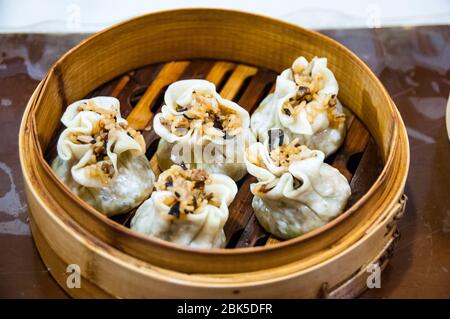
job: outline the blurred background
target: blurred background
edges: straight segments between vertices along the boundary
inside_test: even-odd
[[[450,24],[450,0],[401,0],[397,1],[387,0],[355,0],[333,1],[326,0],[304,1],[280,0],[183,0],[146,1],[138,0],[121,1],[113,0],[0,0],[0,32],[28,32],[67,33],[94,32],[134,16],[146,13],[177,8],[198,7],[224,8],[241,10],[270,16],[314,29],[347,28],[373,28],[389,26],[406,26]]]

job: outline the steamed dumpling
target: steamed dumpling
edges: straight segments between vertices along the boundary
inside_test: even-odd
[[[228,207],[237,193],[237,187],[234,181],[226,175],[220,174],[210,174],[202,169],[188,169],[184,166],[173,165],[171,168],[161,173],[150,198],[139,207],[131,222],[131,228],[144,234],[186,246],[202,248],[224,247],[226,241],[223,227],[228,218]]]
[[[183,80],[174,83],[169,86],[165,94],[165,104],[162,108],[162,112],[154,117],[153,127],[156,133],[161,137],[156,154],[159,166],[163,170],[168,168],[173,164],[183,162],[192,168],[201,168],[211,173],[220,173],[228,176],[235,180],[241,179],[246,173],[243,155],[246,146],[255,141],[255,137],[249,127],[250,119],[248,112],[237,104],[231,101],[222,98],[217,92],[214,84],[205,80]]]
[[[327,156],[336,151],[343,142],[346,130],[344,109],[341,103],[337,100],[338,84],[333,74],[327,67],[327,59],[314,57],[309,63],[304,57],[300,57],[294,61],[291,68],[285,70],[277,78],[275,92],[264,99],[252,116],[251,121],[252,129],[261,142],[265,132],[270,128],[275,127],[283,129],[288,136],[298,138],[301,143],[312,149],[322,150]]]
[[[96,97],[91,99],[80,100],[68,106],[61,119],[62,122],[66,127],[58,139],[57,148],[58,155],[52,163],[52,167],[55,172],[71,190],[84,200],[106,215],[111,216],[125,212],[137,206],[149,196],[154,182],[154,175],[145,154],[145,142],[141,134],[128,126],[127,121],[121,117],[119,101],[112,97]]]
[[[251,191],[254,195],[252,206],[256,216],[261,225],[269,232],[280,238],[287,239],[301,235],[325,224],[342,212],[351,193],[348,181],[338,170],[323,162],[325,156],[323,152],[316,150],[311,150],[300,143],[298,137],[289,142],[289,137],[284,135],[282,131],[276,128],[269,131],[263,143],[258,142],[251,145],[246,152],[246,163],[248,172],[257,178],[258,182],[251,185]]]

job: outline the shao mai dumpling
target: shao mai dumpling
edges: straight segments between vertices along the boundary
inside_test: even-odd
[[[228,218],[228,208],[237,193],[237,187],[234,181],[226,175],[220,174],[210,174],[202,169],[187,169],[185,165],[174,165],[160,175],[150,198],[139,207],[131,222],[131,228],[144,234],[182,245],[198,248],[215,248],[224,247],[226,241],[223,227]]]
[[[269,232],[280,238],[287,239],[301,235],[325,224],[342,212],[351,193],[349,184],[345,177],[336,169],[324,162],[324,153],[318,150],[311,150],[299,142],[299,138],[289,139],[282,130],[275,128],[268,131],[268,135],[263,143],[258,142],[251,145],[246,152],[246,163],[248,172],[257,178],[258,182],[251,185],[251,191],[254,195],[252,205],[256,216],[261,225]]]
[[[217,92],[214,84],[205,80],[183,80],[174,83],[169,86],[165,94],[165,104],[162,108],[162,112],[157,114],[154,118],[153,126],[156,133],[161,137],[156,154],[160,168],[164,170],[168,168],[173,164],[184,162],[189,168],[201,168],[211,173],[222,173],[237,181],[247,174],[243,158],[245,147],[256,140],[249,127],[250,123],[249,113],[237,104],[220,96]]]
[[[74,193],[104,214],[110,216],[123,213],[137,206],[149,196],[154,182],[154,175],[145,154],[145,142],[141,134],[129,126],[126,120],[121,117],[119,100],[112,97],[96,97],[91,99],[80,100],[68,106],[61,119],[62,122],[66,127],[59,137],[57,145],[57,155],[52,164],[53,170]]]
[[[269,128],[277,127],[281,129],[291,138],[297,138],[302,145],[307,145],[310,149],[321,150],[327,156],[335,152],[343,142],[346,131],[344,108],[337,98],[338,90],[338,84],[332,72],[327,66],[327,58],[314,58],[308,62],[304,57],[300,57],[293,62],[291,68],[284,70],[277,78],[275,92],[264,99],[251,117],[251,127],[261,142]]]

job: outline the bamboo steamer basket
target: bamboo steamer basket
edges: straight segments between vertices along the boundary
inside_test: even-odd
[[[405,127],[394,104],[378,79],[362,61],[342,45],[320,34],[276,20],[243,12],[207,9],[188,9],[149,14],[122,23],[90,37],[59,59],[39,85],[30,99],[23,117],[19,137],[20,158],[24,177],[32,232],[41,256],[60,285],[73,297],[316,297],[354,297],[366,287],[366,266],[371,263],[386,264],[398,239],[396,223],[403,213],[406,199],[403,194],[409,163],[409,147]],[[325,56],[340,85],[339,98],[354,114],[352,138],[343,147],[349,157],[358,148],[366,149],[368,138],[372,139],[381,159],[381,167],[369,188],[342,214],[326,225],[302,236],[281,242],[271,237],[265,245],[243,248],[202,250],[183,247],[157,239],[143,236],[104,216],[75,196],[53,173],[44,156],[57,138],[60,118],[67,104],[87,96],[109,81],[116,78],[110,95],[116,95],[127,86],[134,71],[147,65],[165,63],[127,116],[129,123],[137,129],[145,130],[154,113],[150,107],[165,86],[182,77],[191,62],[199,58],[216,60],[206,78],[218,84],[227,72],[228,78],[220,93],[226,97],[236,97],[249,76],[257,76],[251,92],[240,97],[250,98],[264,91],[258,83],[264,68],[280,73],[300,54],[308,57]],[[81,268],[82,286],[78,290],[66,287],[66,266],[77,263]],[[248,208],[238,203],[245,198],[240,196],[230,213],[237,219],[247,214]],[[345,165],[338,161],[343,155],[341,150],[334,162],[345,172]],[[244,188],[247,180],[241,186],[238,195],[249,196]],[[152,158],[152,167],[157,171],[157,165]]]

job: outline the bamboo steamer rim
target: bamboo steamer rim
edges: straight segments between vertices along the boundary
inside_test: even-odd
[[[150,267],[143,265],[141,261],[128,256],[123,256],[123,254],[112,247],[107,247],[92,234],[80,234],[80,231],[87,232],[76,224],[67,222],[53,215],[49,215],[63,227],[78,228],[76,234],[82,245],[87,245],[89,241],[96,241],[98,245],[92,245],[91,248],[96,246],[96,253],[100,254],[112,263],[116,264],[134,273],[138,273],[143,276],[148,276],[159,282],[172,287],[172,289],[186,288],[198,295],[202,289],[210,290],[214,284],[214,291],[220,291],[224,294],[227,290],[236,289],[243,289],[256,286],[266,290],[271,284],[275,285],[281,285],[292,280],[298,280],[302,274],[316,272],[337,260],[345,257],[350,252],[358,247],[362,247],[363,243],[375,233],[380,231],[395,214],[395,209],[383,217],[381,222],[378,223],[359,240],[346,250],[319,264],[305,270],[295,271],[287,271],[283,275],[274,277],[269,271],[256,273],[255,278],[250,278],[245,282],[236,282],[236,277],[229,277],[221,278],[206,276],[189,275],[155,267]],[[34,197],[45,205],[47,204],[38,196]],[[115,295],[121,297],[123,297],[127,295]],[[405,139],[408,137],[404,136],[401,138]],[[247,273],[244,278],[248,278]],[[126,261],[122,258],[126,257]]]
[[[120,265],[133,272],[138,272],[155,279],[167,282],[171,285],[176,285],[187,288],[211,288],[211,285],[215,285],[215,288],[229,288],[238,289],[258,285],[262,287],[268,284],[297,278],[305,273],[319,270],[326,265],[330,264],[346,255],[354,249],[363,245],[366,240],[371,237],[374,233],[379,232],[386,226],[391,219],[395,219],[397,212],[395,209],[396,202],[393,202],[391,206],[383,216],[380,216],[380,220],[376,223],[358,240],[342,251],[330,258],[306,269],[296,269],[295,264],[290,268],[291,264],[278,267],[282,270],[282,274],[273,278],[273,273],[266,271],[257,271],[253,272],[255,277],[247,281],[235,282],[235,276],[242,275],[248,277],[249,273],[235,274],[228,276],[222,274],[218,277],[212,276],[206,276],[202,274],[188,274],[143,263],[142,261],[131,256],[126,255],[115,248],[105,244],[93,235],[75,223],[70,223],[56,216],[50,216],[64,228],[71,228],[84,246],[89,242],[94,242],[95,244],[89,247],[95,247],[97,252],[112,262]],[[409,152],[403,152],[403,159],[405,164],[409,164]],[[41,205],[48,207],[46,202],[39,196],[35,196]],[[401,139],[407,141],[406,130],[402,130]],[[23,122],[20,127],[21,132],[26,130],[26,123]],[[38,92],[41,87],[42,83],[40,83],[34,94]],[[22,146],[24,142],[23,133],[20,140]],[[36,189],[32,188],[30,190],[36,195]],[[400,175],[396,175],[397,179],[403,180]],[[20,151],[22,156],[23,149],[21,146]],[[29,112],[28,106],[25,113]],[[26,166],[22,164],[23,170]]]
[[[193,254],[208,255],[244,255],[264,251],[280,249],[314,237],[333,227],[352,214],[361,206],[365,203],[386,179],[396,151],[398,147],[398,138],[392,138],[388,148],[388,155],[383,169],[380,175],[366,194],[349,209],[327,224],[313,231],[301,236],[270,246],[245,248],[225,249],[211,249],[205,250],[186,247],[155,238],[150,237],[140,234],[114,222],[78,198],[56,177],[48,164],[43,158],[37,136],[36,125],[32,119],[32,132],[30,132],[35,142],[35,146],[40,155],[37,159],[44,168],[58,185],[84,209],[91,213],[95,218],[111,227],[127,234],[163,248],[175,251],[187,251]],[[33,119],[40,97],[40,93],[46,89],[49,76],[54,73],[56,68],[63,63],[81,46],[108,32],[118,29],[134,21],[146,19],[153,16],[171,14],[175,11],[192,12],[225,12],[229,14],[234,14],[252,17],[257,17],[268,22],[299,30],[306,34],[312,35],[323,41],[327,41],[338,47],[353,58],[364,69],[365,73],[375,81],[385,97],[385,98],[392,102],[386,105],[390,110],[393,116],[394,124],[392,137],[398,136],[399,127],[404,128],[402,121],[394,105],[383,86],[369,68],[358,57],[345,47],[337,42],[317,32],[304,29],[298,26],[258,15],[231,10],[207,9],[182,9],[157,12],[131,19],[111,27],[83,41],[76,47],[70,50],[59,59],[50,70],[38,89],[38,94],[36,94],[27,108],[30,113],[26,112],[27,116],[31,115]],[[404,185],[406,178],[406,172],[408,168],[409,158],[407,163],[405,163],[403,171],[401,185]],[[24,132],[22,126],[20,132]],[[398,188],[397,193],[402,191]],[[24,158],[23,153],[20,157]]]

